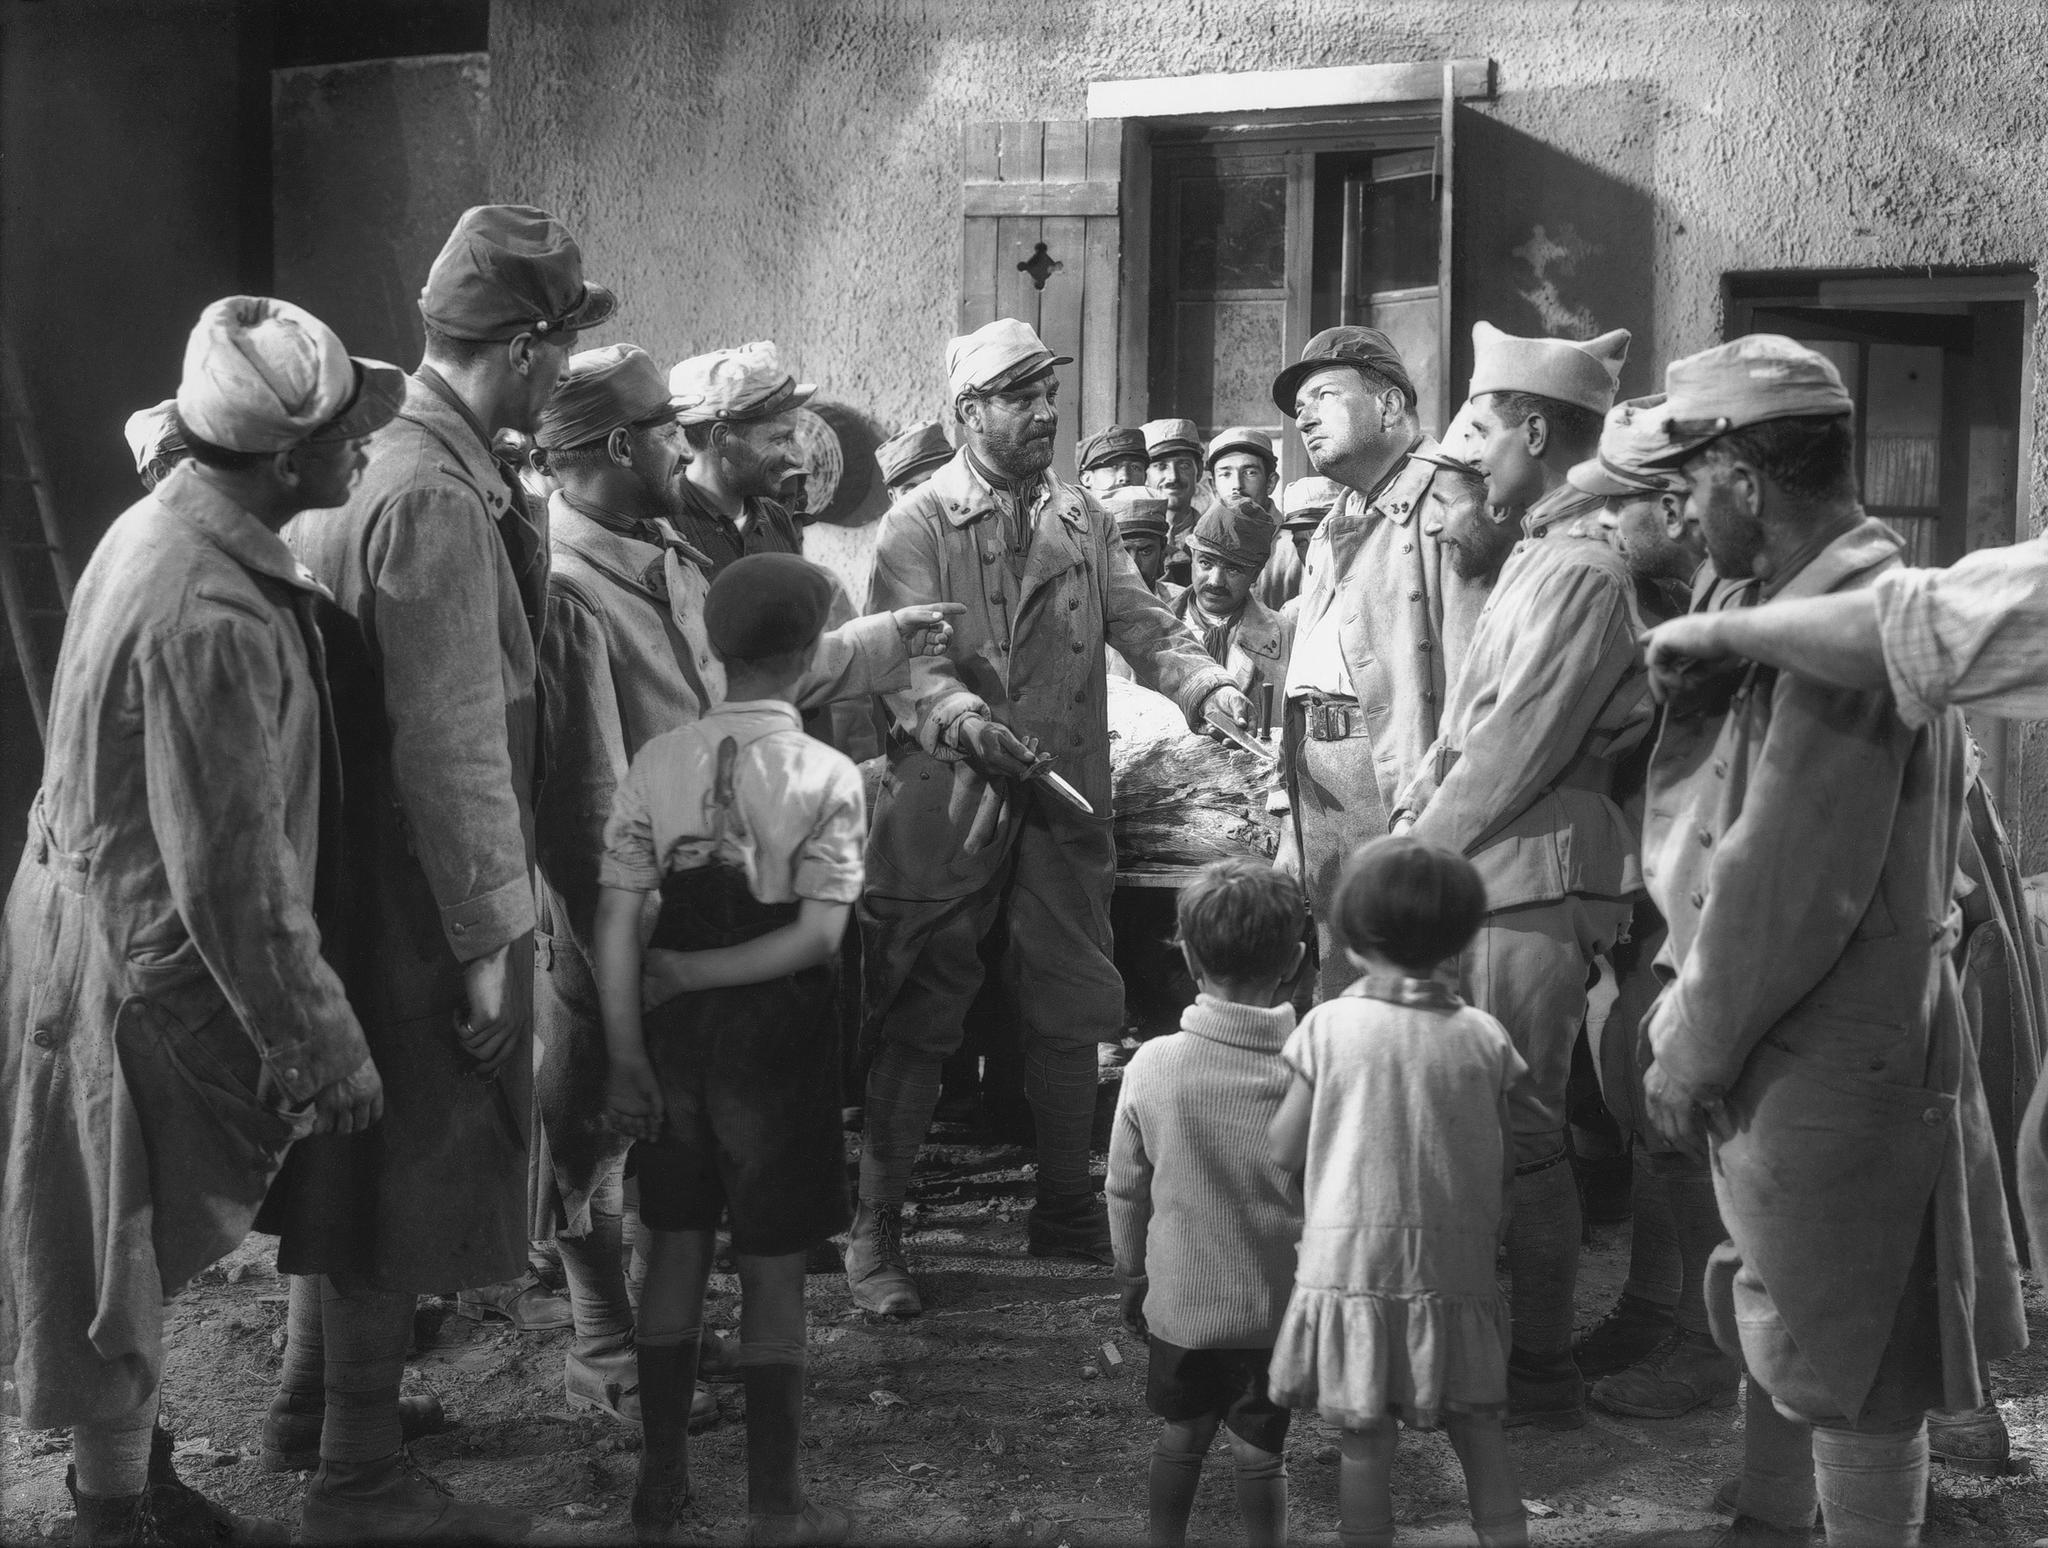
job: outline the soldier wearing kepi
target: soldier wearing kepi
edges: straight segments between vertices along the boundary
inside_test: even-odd
[[[1162,601],[1172,607],[1186,589],[1165,578],[1169,527],[1166,501],[1140,485],[1118,487],[1100,501],[1115,521],[1117,535],[1147,587]]]
[[[490,452],[497,430],[532,431],[581,330],[606,321],[616,306],[611,293],[584,282],[578,245],[551,215],[525,206],[481,206],[465,212],[430,271],[420,299],[427,349],[398,417],[371,442],[369,469],[346,507],[296,517],[286,539],[336,598],[322,616],[343,759],[345,855],[327,942],[387,1082],[387,1117],[374,1136],[318,1138],[295,1147],[258,1223],[280,1236],[279,1267],[294,1277],[287,1348],[274,1415],[319,1420],[320,1467],[307,1491],[300,1530],[305,1541],[523,1533],[531,1523],[520,1513],[453,1499],[404,1454],[398,1391],[416,1295],[501,1283],[523,1269],[527,1254],[533,906],[531,807],[538,723],[535,655],[548,557],[519,485]]]
[[[771,341],[758,341],[685,359],[671,369],[668,385],[693,455],[678,486],[681,503],[676,522],[684,539],[711,559],[713,577],[744,554],[768,552],[802,553],[802,529],[778,497],[790,475],[802,468],[791,411],[807,403],[817,390],[815,384],[797,382]]]
[[[1100,499],[1120,488],[1145,485],[1148,469],[1144,434],[1138,430],[1113,424],[1081,441],[1077,450],[1077,464],[1081,485]]]
[[[1571,1353],[1581,1218],[1567,1135],[1566,1088],[1592,963],[1625,932],[1640,884],[1636,833],[1614,798],[1617,761],[1646,737],[1652,710],[1637,654],[1632,578],[1597,526],[1574,536],[1566,519],[1587,497],[1563,484],[1564,471],[1593,449],[1583,435],[1610,407],[1627,334],[1588,343],[1509,337],[1483,323],[1476,325],[1469,461],[1487,478],[1487,509],[1475,524],[1446,526],[1444,540],[1461,575],[1498,562],[1502,545],[1512,545],[1450,689],[1439,736],[1396,802],[1396,829],[1471,858],[1486,884],[1488,915],[1461,962],[1466,998],[1504,1023],[1531,1073],[1511,1111],[1516,1152],[1507,1247],[1513,1319],[1508,1422],[1577,1427],[1585,1422],[1583,1383]],[[1521,526],[1493,520],[1493,512],[1527,507]]]
[[[980,945],[999,922],[1025,1040],[1024,1085],[1037,1124],[1037,1199],[1027,1225],[1032,1252],[1110,1261],[1106,1209],[1092,1189],[1088,1162],[1099,1043],[1118,1034],[1123,988],[1110,956],[1109,897],[1114,881],[1104,644],[1115,645],[1146,685],[1169,695],[1197,727],[1207,710],[1246,724],[1250,706],[1141,580],[1094,497],[1050,477],[1059,358],[1024,323],[1004,318],[949,343],[946,363],[964,440],[956,459],[883,519],[870,606],[962,601],[955,658],[915,661],[910,690],[888,697],[895,724],[870,840],[863,914],[880,1046],[869,1076],[858,1208],[847,1251],[848,1283],[861,1307],[901,1315],[922,1310],[901,1247],[901,1204],[940,1089],[941,1063],[960,1045],[963,1017],[982,981]],[[1093,812],[1083,813],[1039,776],[1049,770],[1071,784]]]
[[[946,437],[942,426],[935,421],[924,421],[906,427],[877,448],[875,457],[891,501],[899,499],[924,483],[954,455],[954,449]]]
[[[1257,583],[1256,595],[1268,608],[1279,610],[1295,599],[1300,592],[1308,547],[1313,535],[1339,496],[1338,485],[1319,475],[1308,475],[1290,481],[1282,493],[1280,537]]]
[[[1434,448],[1420,430],[1413,385],[1392,342],[1375,329],[1347,325],[1317,334],[1274,382],[1274,403],[1298,423],[1311,461],[1344,492],[1310,541],[1288,670],[1284,770],[1294,822],[1294,843],[1283,847],[1280,862],[1297,868],[1316,920],[1321,950],[1320,997],[1339,994],[1355,976],[1328,923],[1340,868],[1358,843],[1387,833],[1395,797],[1435,738],[1448,675],[1456,664],[1445,642],[1465,630],[1485,596],[1485,582],[1466,581],[1446,567],[1444,552],[1420,513],[1440,469],[1413,454]]]
[[[1194,582],[1173,604],[1174,612],[1202,642],[1211,657],[1226,667],[1237,687],[1256,702],[1263,689],[1277,694],[1284,687],[1293,627],[1252,595],[1254,584],[1272,549],[1276,532],[1267,508],[1246,498],[1220,501],[1200,518],[1189,540]]]
[[[1274,488],[1277,462],[1269,433],[1254,427],[1234,426],[1220,431],[1209,443],[1204,465],[1219,501],[1248,499],[1270,503]]]
[[[238,296],[208,306],[190,338],[171,422],[189,458],[111,526],[79,580],[53,681],[45,770],[0,944],[0,1152],[0,1365],[14,1412],[36,1429],[69,1425],[77,1543],[285,1542],[283,1523],[237,1519],[178,1481],[158,1415],[164,1303],[195,1274],[240,1243],[290,1144],[306,1133],[351,1133],[377,1123],[385,1101],[377,1067],[336,974],[322,957],[314,904],[335,860],[333,734],[311,604],[324,593],[276,534],[295,512],[345,502],[363,468],[365,439],[396,413],[403,376],[393,367],[351,359],[326,325],[290,303]]]
[[[1672,933],[1662,962],[1670,983],[1649,1017],[1648,1119],[1671,1146],[1710,1159],[1729,1243],[1715,1252],[1706,1295],[1717,1338],[1750,1375],[1739,1530],[1751,1542],[1803,1540],[1818,1501],[1831,1542],[1905,1544],[1917,1541],[1927,1480],[1926,1410],[1978,1406],[1981,1363],[2025,1344],[2014,1252],[1985,1103],[1949,957],[1960,924],[1952,900],[1965,821],[1966,731],[1954,710],[1909,726],[1886,689],[1845,689],[1753,664],[1717,716],[1667,714],[1652,763],[1643,868]],[[1898,538],[1862,510],[1854,481],[1852,403],[1832,362],[1787,338],[1755,334],[1671,364],[1665,461],[1684,472],[1716,573],[1753,582],[1763,600],[1828,596],[1871,585],[1900,564]]]
[[[1182,417],[1151,420],[1141,427],[1148,464],[1146,486],[1167,501],[1169,524],[1167,575],[1178,584],[1188,584],[1190,575],[1187,539],[1199,514],[1195,504],[1203,471],[1204,448],[1194,421]]]
[[[614,345],[573,356],[538,424],[537,438],[562,484],[547,512],[552,556],[539,661],[546,760],[534,819],[540,884],[535,1019],[542,1055],[536,1074],[542,1132],[535,1147],[535,1236],[555,1235],[571,1294],[576,1334],[566,1354],[565,1385],[571,1408],[596,1408],[628,1422],[641,1418],[632,1311],[620,1262],[626,1137],[602,1125],[607,1064],[592,956],[605,823],[631,759],[648,740],[699,718],[726,699],[725,670],[712,648],[704,619],[711,561],[679,538],[673,525],[678,467],[686,453],[665,380],[647,353],[631,345]],[[795,702],[807,707],[903,684],[908,648],[942,648],[947,632],[935,607],[861,619],[822,635],[814,668],[796,687]],[[716,1411],[706,1394],[695,1412]]]

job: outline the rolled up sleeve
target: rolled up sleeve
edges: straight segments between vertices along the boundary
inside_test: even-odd
[[[274,718],[265,712],[285,691],[272,639],[258,624],[232,619],[183,632],[164,641],[142,666],[145,775],[150,818],[173,902],[193,944],[277,1083],[298,1104],[367,1060],[369,1049],[338,978],[323,958],[306,884],[312,857],[298,855],[287,832],[285,768],[313,752],[278,746]]]
[[[646,893],[659,891],[661,876],[653,833],[652,818],[646,792],[646,769],[637,759],[616,791],[611,814],[604,827],[603,852],[598,871],[598,883],[603,887]]]
[[[495,574],[502,561],[500,541],[482,504],[459,490],[427,485],[400,496],[384,512],[373,539],[374,631],[383,668],[386,713],[391,729],[393,775],[420,863],[439,906],[446,943],[460,962],[482,957],[533,929],[536,920],[526,845],[510,756]]]
[[[1946,570],[1898,568],[1881,575],[1871,587],[1878,607],[1881,648],[1899,715],[1912,727],[1924,726],[1951,705],[2013,719],[2048,719],[2048,539],[1973,552]]]

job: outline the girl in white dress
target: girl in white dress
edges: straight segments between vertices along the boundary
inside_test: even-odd
[[[1494,1272],[1512,1163],[1507,1094],[1527,1069],[1498,1020],[1465,1004],[1437,977],[1472,937],[1485,911],[1484,884],[1465,858],[1406,837],[1388,837],[1363,846],[1352,855],[1334,901],[1332,927],[1362,975],[1343,995],[1310,1010],[1283,1050],[1294,1081],[1269,1132],[1276,1162],[1305,1175],[1305,1219],[1294,1288],[1271,1361],[1270,1396],[1275,1403],[1312,1408],[1341,1427],[1340,1534],[1345,1548],[1381,1548],[1394,1538],[1389,1472],[1399,1424],[1445,1430],[1464,1468],[1472,1523],[1484,1545],[1525,1544],[1526,1522],[1504,1433],[1509,1315]]]

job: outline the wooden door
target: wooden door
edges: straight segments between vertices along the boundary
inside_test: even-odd
[[[963,208],[960,328],[963,333],[1005,316],[1031,324],[1055,353],[1073,357],[1075,365],[1061,369],[1060,425],[1054,467],[1061,479],[1074,479],[1076,442],[1115,420],[1118,392],[1123,120],[966,123],[962,137]]]

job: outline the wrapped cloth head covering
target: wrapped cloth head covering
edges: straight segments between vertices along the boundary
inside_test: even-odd
[[[557,451],[598,441],[617,428],[674,416],[668,387],[657,365],[644,350],[627,343],[581,352],[571,358],[541,416],[534,439],[544,450]]]
[[[1685,492],[1686,481],[1667,467],[1650,466],[1644,459],[1670,451],[1666,417],[1662,411],[1668,397],[1662,393],[1617,403],[1607,414],[1596,456],[1576,464],[1567,475],[1567,482],[1582,492],[1609,499],[1626,498],[1665,492]]]
[[[1468,399],[1453,418],[1440,440],[1434,443],[1424,442],[1412,455],[1418,459],[1472,479],[1483,479],[1485,475],[1475,462],[1483,440],[1477,426],[1478,409],[1474,400]]]
[[[1181,453],[1191,455],[1199,461],[1205,452],[1198,428],[1192,420],[1181,418],[1163,418],[1146,422],[1141,428],[1148,460]]]
[[[1109,463],[1128,460],[1147,461],[1145,438],[1140,430],[1113,424],[1082,441],[1077,450],[1077,469],[1082,473]]]
[[[816,384],[798,382],[781,361],[777,347],[770,341],[759,341],[691,357],[676,364],[669,373],[668,386],[680,422],[687,425],[720,422],[741,422],[766,418],[804,404],[816,393]]]
[[[1308,475],[1291,481],[1282,493],[1282,530],[1291,531],[1306,529],[1313,530],[1335,504],[1341,493],[1341,488],[1333,480],[1317,475]]]
[[[943,465],[955,455],[955,449],[947,439],[943,426],[935,421],[922,421],[906,427],[877,448],[875,455],[885,486],[893,486],[917,473]]]
[[[1196,523],[1189,540],[1190,551],[1209,554],[1238,567],[1255,571],[1263,567],[1271,553],[1277,533],[1273,512],[1263,501],[1241,499],[1216,503]]]
[[[1167,501],[1142,486],[1125,486],[1100,498],[1116,522],[1120,537],[1153,535],[1164,541],[1170,533]]]
[[[1386,334],[1372,327],[1348,325],[1323,330],[1308,341],[1298,362],[1284,368],[1274,380],[1272,396],[1277,407],[1290,419],[1296,417],[1295,400],[1302,383],[1316,372],[1328,367],[1350,365],[1368,371],[1401,390],[1407,405],[1413,409],[1418,396],[1401,356]]]
[[[1775,419],[1798,417],[1831,417],[1852,414],[1854,405],[1835,366],[1827,357],[1783,335],[1754,333],[1670,363],[1666,375],[1667,399],[1658,416],[1666,444],[1644,460],[1666,466],[1677,463],[1694,450],[1728,431]]]
[[[1006,390],[1032,379],[1052,367],[1072,363],[1072,357],[1054,354],[1031,327],[1013,318],[999,318],[965,335],[953,337],[945,348],[950,400],[956,400],[964,393],[991,393]]]
[[[482,205],[464,211],[432,266],[418,303],[425,322],[452,338],[476,341],[508,340],[523,332],[544,336],[596,327],[614,315],[618,303],[610,290],[585,283],[579,246],[560,222],[541,209],[518,205]]]
[[[1221,456],[1232,451],[1249,452],[1264,458],[1269,470],[1277,463],[1271,437],[1265,430],[1247,426],[1232,426],[1221,431],[1208,443],[1205,466],[1211,469]]]
[[[712,647],[724,660],[752,660],[798,650],[816,640],[824,629],[834,594],[832,577],[820,566],[795,554],[772,552],[744,556],[721,571],[708,590],[703,609],[705,631]]]
[[[349,356],[331,328],[291,302],[235,295],[208,305],[188,339],[175,407],[179,421],[192,436],[231,451],[262,453],[280,451],[309,440],[338,441],[368,435],[393,419],[403,401],[405,377],[394,365]]]
[[[1534,394],[1604,414],[1612,404],[1631,339],[1629,331],[1618,328],[1587,341],[1511,336],[1482,320],[1473,325],[1474,367],[1468,399],[1495,392],[1516,392]]]
[[[176,399],[168,399],[152,407],[136,411],[125,422],[124,435],[131,451],[138,475],[145,473],[153,462],[182,456],[188,449],[175,419]]]

